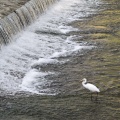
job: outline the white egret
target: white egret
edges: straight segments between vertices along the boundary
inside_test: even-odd
[[[100,91],[96,86],[90,83],[87,83],[87,79],[85,78],[83,78],[82,81],[82,85],[87,89],[90,91],[91,91],[91,101],[92,99],[92,93],[97,93],[97,95],[96,99],[97,101],[98,94]]]

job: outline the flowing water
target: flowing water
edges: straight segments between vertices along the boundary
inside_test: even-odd
[[[46,77],[48,75],[54,75],[59,73],[48,71],[50,72],[45,72],[41,71],[41,66],[43,67],[48,64],[61,64],[65,62],[67,62],[67,60],[61,60],[57,58],[67,56],[74,54],[79,51],[81,50],[88,49],[88,50],[93,48],[95,46],[91,45],[88,45],[87,42],[83,42],[79,43],[75,42],[75,40],[80,38],[80,36],[70,34],[70,33],[79,32],[79,29],[73,28],[70,26],[68,26],[68,24],[77,20],[81,18],[83,18],[96,13],[96,9],[94,9],[98,6],[99,2],[96,1],[98,0],[61,0],[58,2],[38,18],[36,22],[20,33],[15,37],[15,42],[13,42],[9,45],[2,48],[0,52],[0,90],[1,94],[5,95],[10,94],[15,95],[13,94],[21,92],[24,93],[28,93],[45,94],[52,95],[57,94],[57,92],[54,88],[54,90],[48,89],[48,87],[52,82],[51,80],[47,80]]]

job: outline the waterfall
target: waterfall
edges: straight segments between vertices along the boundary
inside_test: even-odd
[[[19,32],[25,28],[38,18],[38,16],[44,12],[50,5],[56,1],[58,0],[32,0],[28,2],[25,5],[18,9],[14,11],[14,12],[7,16],[3,19],[0,20],[0,48],[2,45],[6,45],[12,41],[13,36],[14,36]]]

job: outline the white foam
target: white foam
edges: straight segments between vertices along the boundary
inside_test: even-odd
[[[27,73],[23,79],[21,86],[30,87],[32,87],[32,83],[33,85],[35,83],[37,79],[35,78],[39,78],[39,77],[47,75],[46,73],[41,73],[36,70],[37,69],[33,69],[31,70]]]
[[[31,65],[31,67],[34,67],[40,65],[38,66],[42,65],[46,65],[51,63],[55,63],[54,64],[58,62],[58,60],[49,58],[40,58],[39,60],[35,60]]]
[[[70,26],[64,26],[62,25],[58,27],[58,28],[60,32],[65,34],[70,32],[73,31],[78,31],[78,29],[76,28],[74,28]]]
[[[65,55],[65,53],[68,51],[63,49],[62,51],[53,53],[53,56],[52,54],[51,58],[55,58]]]
[[[35,69],[33,69],[29,71],[25,76],[22,81],[22,84],[20,86],[22,91],[27,91],[38,94],[46,94],[44,93],[39,93],[39,90],[37,90],[37,87],[41,85],[43,86],[46,82],[45,78],[43,78],[47,75],[53,74],[55,73],[47,72],[41,72]]]

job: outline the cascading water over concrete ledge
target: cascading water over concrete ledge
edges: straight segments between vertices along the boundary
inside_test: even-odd
[[[3,19],[0,20],[0,48],[2,45],[6,45],[11,42],[12,39],[14,35],[15,35],[22,30],[35,21],[41,13],[42,13],[52,4],[56,1],[58,0],[32,0],[30,1],[20,8],[14,11],[14,12],[7,16]]]

